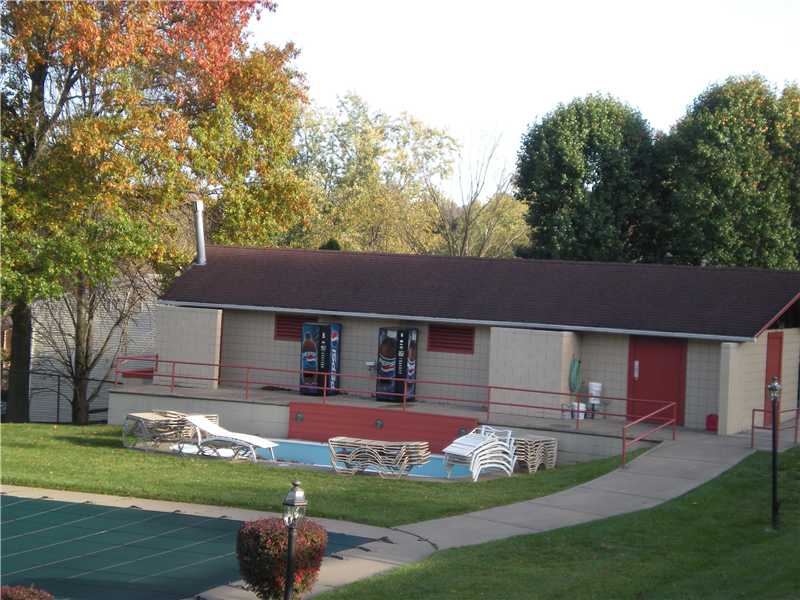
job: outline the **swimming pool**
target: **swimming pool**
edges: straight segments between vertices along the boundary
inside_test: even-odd
[[[298,463],[331,469],[330,458],[330,452],[327,444],[307,441],[276,439],[275,442],[279,444],[274,450],[276,459],[283,463]],[[431,478],[446,478],[447,474],[443,464],[443,455],[431,455],[431,459],[427,464],[414,467],[409,473],[410,477]],[[455,465],[452,470],[451,479],[463,478],[470,475],[468,468],[462,465]],[[259,450],[259,459],[270,460],[271,458],[266,451]],[[366,471],[373,471],[371,468]]]

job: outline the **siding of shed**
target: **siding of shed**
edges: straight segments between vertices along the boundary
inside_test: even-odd
[[[67,378],[61,377],[60,396],[62,401],[58,403],[58,377],[36,374],[34,371],[63,372],[63,367],[58,363],[56,351],[53,347],[53,342],[74,335],[74,329],[66,307],[62,301],[38,302],[33,306],[34,332],[31,361],[30,395],[30,419],[35,422],[71,422],[71,410],[72,386]],[[154,298],[143,305],[141,309],[131,320],[124,335],[117,332],[112,337],[106,354],[91,372],[92,379],[114,379],[109,370],[116,355],[135,354],[152,354],[155,350],[154,325],[154,313],[157,309]],[[113,315],[101,311],[96,316],[93,326],[93,341],[97,346],[105,339],[113,323]],[[108,407],[108,396],[110,384],[91,382],[90,392],[99,387],[98,395],[92,404],[90,409],[103,409]],[[90,417],[99,420],[106,418],[103,412]]]

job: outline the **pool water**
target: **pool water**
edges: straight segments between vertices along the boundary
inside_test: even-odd
[[[278,446],[274,449],[275,457],[279,462],[292,463],[299,463],[318,467],[331,468],[329,447],[325,444],[315,442],[292,440],[283,440],[277,439]],[[447,478],[447,473],[443,463],[443,455],[431,455],[430,461],[426,464],[414,467],[409,473],[410,477],[433,478]],[[469,469],[463,465],[454,465],[451,474],[451,480],[470,476]],[[270,461],[271,457],[265,450],[258,450],[259,458]],[[368,473],[374,469],[367,469]]]

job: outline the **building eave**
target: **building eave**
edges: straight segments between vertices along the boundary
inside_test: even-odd
[[[553,324],[530,322],[498,321],[449,318],[392,314],[324,310],[326,309],[305,308],[301,309],[282,307],[228,304],[160,299],[159,303],[164,305],[200,308],[222,309],[293,314],[314,314],[330,316],[437,323],[455,325],[502,327],[595,333],[689,339],[723,342],[753,342],[756,336],[738,336],[642,330],[562,324]]]

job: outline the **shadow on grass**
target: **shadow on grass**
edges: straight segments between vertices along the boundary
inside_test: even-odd
[[[80,437],[70,436],[53,436],[54,440],[74,445],[89,447],[124,449],[121,439],[115,436],[99,436],[89,435]]]

